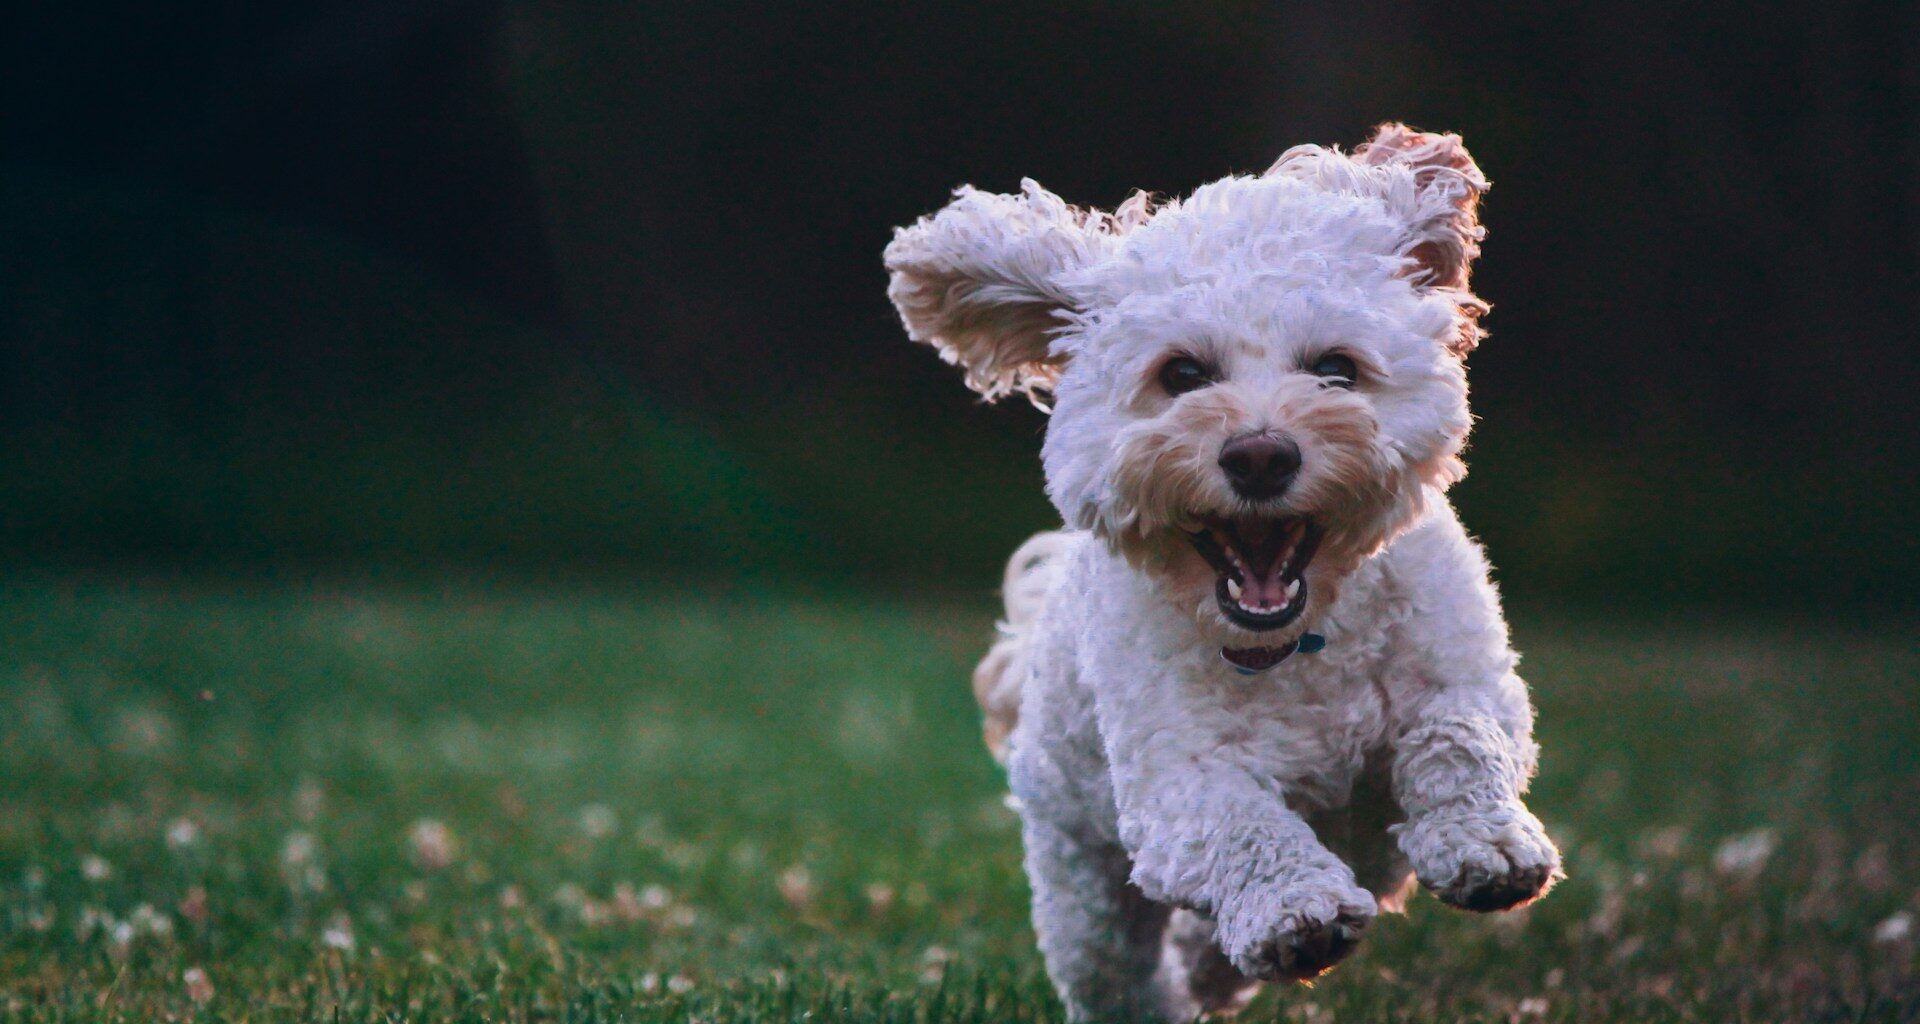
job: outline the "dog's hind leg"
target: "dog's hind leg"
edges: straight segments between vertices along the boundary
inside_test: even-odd
[[[1029,819],[1025,826],[1026,866],[1033,890],[1033,922],[1049,975],[1066,1007],[1068,1021],[1189,1021],[1200,1010],[1183,991],[1173,991],[1160,967],[1169,908],[1146,898],[1129,880],[1130,862],[1119,846],[1076,838],[1049,822]]]
[[[1178,909],[1173,912],[1165,933],[1162,970],[1165,985],[1177,991],[1184,991],[1192,1002],[1195,1012],[1212,1017],[1228,1016],[1238,1012],[1257,994],[1260,983],[1240,972],[1218,945],[1214,921],[1192,910]]]

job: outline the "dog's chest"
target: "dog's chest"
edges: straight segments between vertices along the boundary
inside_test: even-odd
[[[1209,675],[1192,685],[1186,695],[1194,719],[1209,722],[1215,756],[1232,760],[1280,784],[1298,811],[1307,812],[1345,807],[1358,779],[1382,760],[1387,738],[1387,710],[1382,690],[1361,670],[1336,658],[1289,665],[1252,677]],[[1295,655],[1295,659],[1319,656]]]

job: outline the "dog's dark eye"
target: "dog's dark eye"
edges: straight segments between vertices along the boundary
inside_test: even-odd
[[[1325,379],[1327,383],[1337,387],[1350,388],[1358,381],[1358,370],[1354,361],[1349,357],[1337,353],[1321,356],[1310,368],[1310,372]]]
[[[1175,396],[1203,388],[1215,382],[1213,371],[1197,359],[1186,356],[1172,358],[1162,366],[1159,375],[1159,382],[1167,393]]]

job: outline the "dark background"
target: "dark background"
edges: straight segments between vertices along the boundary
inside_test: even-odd
[[[499,573],[626,579],[671,575],[946,591],[988,588],[1018,538],[1053,521],[1036,470],[1041,416],[1018,401],[982,407],[929,351],[907,344],[886,300],[879,255],[891,227],[937,207],[957,182],[1010,191],[1027,174],[1073,201],[1112,206],[1136,187],[1177,194],[1230,171],[1257,171],[1295,142],[1354,143],[1385,118],[1461,133],[1494,182],[1478,290],[1497,307],[1472,370],[1480,425],[1458,501],[1516,598],[1607,605],[1910,606],[1915,595],[1916,298],[1920,296],[1920,8],[1902,3],[1675,10],[1664,4],[1310,3],[558,4],[343,0],[335,3],[39,9],[9,28],[0,178],[0,553],[24,571],[186,571],[273,575]]]

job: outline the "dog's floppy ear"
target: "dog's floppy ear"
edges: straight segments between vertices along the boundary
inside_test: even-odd
[[[1424,287],[1452,291],[1464,320],[1453,350],[1460,356],[1470,352],[1485,335],[1477,321],[1490,307],[1471,292],[1468,282],[1473,262],[1478,258],[1485,231],[1478,219],[1478,205],[1490,184],[1457,135],[1421,132],[1398,123],[1381,124],[1369,140],[1354,150],[1350,158],[1362,166],[1403,166],[1412,170],[1416,192],[1407,253],[1415,262],[1416,282]]]
[[[1411,226],[1418,238],[1410,251],[1424,273],[1423,283],[1434,287],[1466,289],[1472,262],[1478,257],[1484,232],[1478,221],[1478,203],[1490,185],[1458,135],[1420,132],[1397,123],[1379,125],[1372,137],[1353,151],[1352,159],[1363,166],[1400,165],[1412,169],[1419,198],[1418,214]]]
[[[888,292],[913,340],[933,345],[946,360],[964,368],[967,385],[992,401],[1011,392],[1050,388],[1058,377],[1066,357],[1049,349],[1053,331],[1063,324],[1059,314],[1074,310],[1074,301],[1060,282],[1061,275],[1085,267],[1102,257],[1116,239],[1114,217],[1073,207],[1027,179],[1019,195],[992,194],[962,186],[945,209],[897,231],[884,256],[891,279]]]
[[[1317,146],[1299,146],[1286,152],[1267,173],[1311,181],[1329,189],[1378,196],[1406,225],[1398,251],[1411,260],[1409,274],[1417,287],[1449,293],[1461,315],[1460,331],[1448,348],[1464,357],[1484,335],[1477,321],[1490,307],[1469,290],[1469,274],[1485,233],[1478,220],[1478,204],[1490,185],[1458,135],[1422,132],[1398,123],[1385,123],[1348,156]]]

